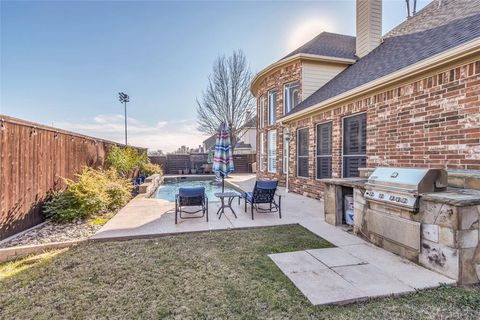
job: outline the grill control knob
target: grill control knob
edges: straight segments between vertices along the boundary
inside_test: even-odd
[[[384,197],[384,194],[381,193],[377,196],[381,199],[385,198]]]
[[[401,198],[400,200],[400,197],[396,197],[395,200],[396,202],[400,202]]]
[[[390,201],[394,201],[395,199],[395,197],[394,196],[390,196],[389,199]]]
[[[407,198],[403,198],[401,202],[405,204],[409,201],[408,200]]]

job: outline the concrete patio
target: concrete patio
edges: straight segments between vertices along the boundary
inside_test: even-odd
[[[240,207],[236,198],[232,205],[237,215],[238,219],[227,209],[220,219],[215,215],[221,202],[209,200],[209,223],[204,219],[180,219],[176,226],[174,222],[174,203],[161,199],[147,198],[141,195],[134,199],[97,232],[93,239],[131,238],[172,234],[197,231],[224,230],[238,228],[268,226],[297,223],[314,220],[323,221],[323,202],[291,193],[285,193],[284,189],[280,188],[277,193],[282,196],[282,208],[283,218],[279,219],[278,214],[262,213],[255,213],[255,220],[252,221],[250,213],[244,213],[243,200]],[[254,175],[233,175],[227,181],[241,190],[253,190],[255,179]]]
[[[419,266],[405,259],[370,244],[360,238],[324,222],[323,202],[296,194],[285,192],[284,188],[279,188],[278,194],[282,196],[282,219],[279,219],[278,214],[256,213],[253,221],[249,213],[244,212],[243,203],[233,202],[233,207],[238,217],[227,211],[220,220],[215,214],[219,206],[218,202],[210,202],[210,218],[208,223],[203,219],[180,220],[178,224],[174,224],[174,203],[163,200],[138,196],[125,207],[93,236],[93,240],[115,240],[161,236],[182,233],[233,229],[238,228],[271,226],[285,224],[299,224],[337,247],[276,254],[269,256],[285,274],[309,300],[313,304],[340,304],[375,297],[402,294],[422,289],[438,287],[442,283],[454,285],[456,281]],[[233,175],[228,181],[235,186],[244,190],[253,190],[255,175]]]

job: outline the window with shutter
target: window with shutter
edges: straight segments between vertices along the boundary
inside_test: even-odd
[[[288,128],[284,128],[283,131],[283,173],[286,174],[288,173],[288,169],[289,153],[289,142],[286,138],[289,133],[289,129]]]
[[[366,113],[361,114],[345,118],[344,119],[343,142],[343,177],[358,177],[359,173],[358,168],[365,167],[366,165]]]
[[[271,130],[269,131],[268,132],[268,147],[267,145],[268,151],[267,157],[268,159],[268,172],[271,173],[276,173],[276,130]]]
[[[317,179],[331,178],[332,174],[332,123],[330,122],[328,123],[324,123],[317,125],[316,148],[316,175]]]
[[[274,90],[268,92],[268,125],[274,125],[276,122],[276,120],[277,92]]]
[[[260,132],[260,144],[259,161],[260,171],[263,172],[265,171],[265,163],[264,159],[265,147],[264,149],[265,143],[265,139],[263,131],[261,134]]]
[[[302,177],[309,177],[308,172],[309,161],[308,157],[309,137],[309,132],[308,128],[301,128],[303,129],[298,129],[297,134],[297,176]]]
[[[264,123],[265,105],[265,97],[262,95],[259,99],[259,119],[259,127],[262,128],[264,127]]]

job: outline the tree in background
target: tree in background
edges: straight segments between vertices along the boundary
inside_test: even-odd
[[[252,74],[248,66],[245,54],[240,50],[236,50],[230,57],[221,56],[216,59],[213,66],[213,71],[208,80],[208,85],[201,98],[197,100],[198,130],[210,135],[215,134],[222,122],[227,124],[231,132],[232,143],[233,149],[245,132],[246,125],[255,117],[255,107],[254,98],[250,92],[250,85],[252,78]]]

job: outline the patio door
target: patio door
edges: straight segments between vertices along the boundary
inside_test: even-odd
[[[358,177],[359,173],[358,168],[362,168],[366,166],[366,113],[362,113],[360,114],[344,118],[343,123],[343,177]]]

